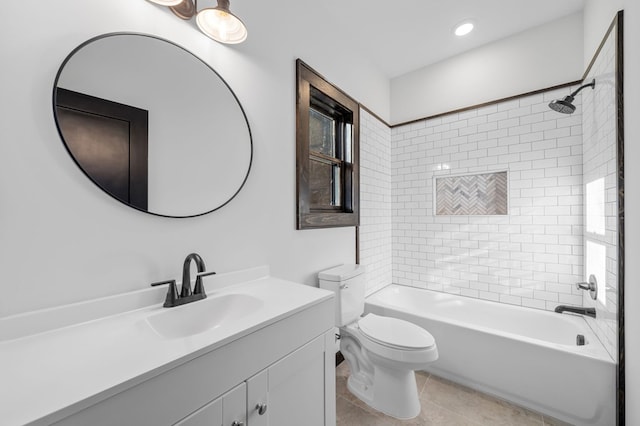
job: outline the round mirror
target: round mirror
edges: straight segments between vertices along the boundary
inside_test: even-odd
[[[95,184],[111,196],[131,207],[156,215],[172,217],[193,217],[211,212],[227,204],[240,191],[248,176],[252,160],[252,138],[247,118],[236,96],[224,80],[205,62],[174,43],[151,36],[128,33],[117,33],[96,37],[80,45],[69,54],[60,67],[54,84],[53,103],[56,125],[66,148],[76,163]]]

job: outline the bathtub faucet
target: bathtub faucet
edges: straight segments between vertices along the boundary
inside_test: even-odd
[[[596,312],[595,308],[584,308],[565,305],[560,305],[555,308],[556,313],[568,312],[575,313],[588,316],[596,319]]]

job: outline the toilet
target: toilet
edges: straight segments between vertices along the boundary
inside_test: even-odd
[[[363,266],[352,264],[332,268],[319,273],[320,287],[336,292],[335,325],[340,329],[340,350],[347,362],[351,372],[347,382],[348,389],[361,400],[373,408],[398,419],[408,419],[416,417],[420,412],[420,406],[415,377],[415,370],[422,370],[439,357],[435,340],[429,332],[415,324],[400,319],[376,315],[371,313],[363,315],[365,302],[365,270]]]

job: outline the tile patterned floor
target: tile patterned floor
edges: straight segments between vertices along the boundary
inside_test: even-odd
[[[568,424],[478,392],[424,372],[417,373],[416,378],[422,410],[418,417],[410,420],[398,420],[376,411],[358,399],[348,391],[346,383],[349,372],[347,362],[342,362],[336,369],[337,426],[430,426],[434,425],[449,426],[567,426]]]

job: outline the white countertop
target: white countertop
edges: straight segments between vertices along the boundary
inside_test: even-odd
[[[0,342],[0,364],[2,384],[0,388],[0,418],[3,425],[23,425],[40,420],[36,424],[48,424],[46,417],[51,415],[51,420],[58,420],[62,409],[67,415],[91,405],[207,352],[215,349],[306,308],[333,297],[332,292],[267,276],[255,277],[237,284],[221,275],[217,283],[226,282],[222,288],[204,281],[208,298],[195,304],[229,293],[251,295],[264,301],[262,306],[227,325],[186,337],[170,339],[158,335],[145,321],[148,316],[170,309],[189,309],[189,305],[173,308],[163,308],[161,299],[152,305],[107,316],[73,324],[68,313],[65,326],[48,330],[37,332],[39,328],[23,327],[34,333]],[[91,310],[101,312],[96,307],[115,302],[106,297],[102,304],[100,300],[92,301]],[[0,319],[0,327],[17,324],[13,317],[6,320]],[[151,293],[157,298],[157,289],[142,290]],[[129,296],[141,299],[139,290]],[[56,316],[64,316],[65,309],[61,307]],[[34,318],[46,319],[47,315],[36,314]],[[265,267],[260,272],[269,272]],[[128,299],[126,294],[119,298]],[[23,315],[19,322],[24,323]]]

